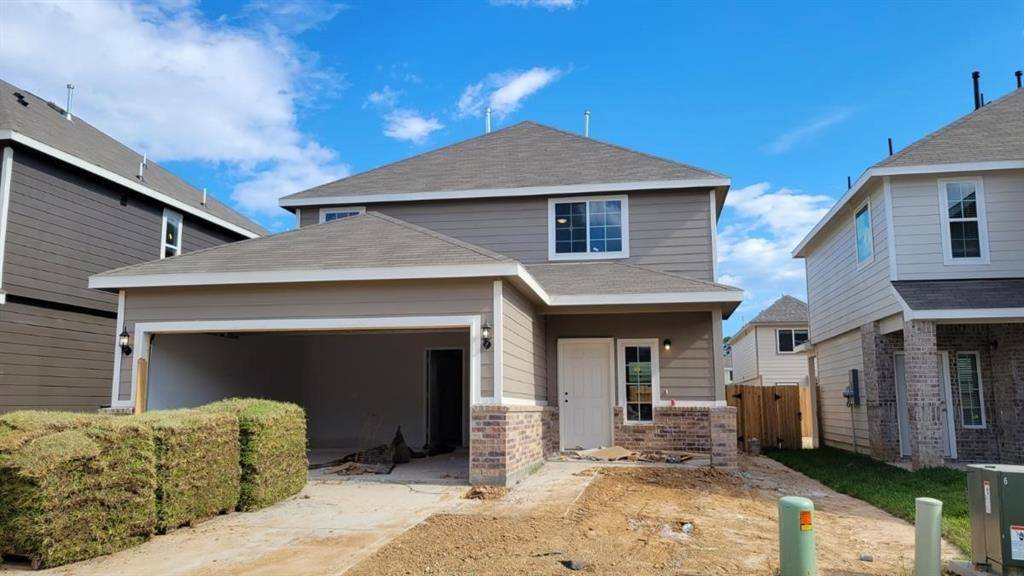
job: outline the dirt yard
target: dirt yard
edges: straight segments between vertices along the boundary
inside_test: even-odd
[[[743,458],[739,475],[707,469],[607,467],[577,473],[595,476],[587,488],[575,500],[545,503],[530,509],[510,507],[497,500],[458,512],[435,515],[397,538],[347,572],[347,576],[430,574],[447,575],[572,574],[564,564],[574,560],[583,573],[654,575],[774,575],[778,566],[776,514],[777,499],[783,495],[810,496],[817,508],[815,523],[820,575],[899,575],[912,573],[913,527],[860,501],[833,492],[822,485],[765,458]],[[872,554],[873,562],[860,561],[860,553]],[[955,550],[945,543],[948,556]]]

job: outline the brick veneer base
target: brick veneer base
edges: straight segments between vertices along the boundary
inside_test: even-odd
[[[550,442],[553,409],[539,406],[478,405],[471,407],[470,440],[470,483],[474,485],[512,485],[529,475],[543,464],[546,449]],[[557,429],[557,415],[555,415],[554,428]]]
[[[620,406],[614,409],[614,444],[633,450],[685,451],[710,453],[713,465],[725,468],[733,468],[737,466],[736,419],[735,407],[656,407],[652,424],[625,424]]]

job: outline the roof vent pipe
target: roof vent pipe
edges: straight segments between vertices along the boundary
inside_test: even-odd
[[[491,133],[491,108],[487,107],[485,111],[485,133]]]
[[[72,98],[75,94],[75,84],[68,84],[68,106],[65,107],[65,116],[68,120],[72,120],[71,113],[71,102]],[[1018,83],[1020,80],[1018,77]]]
[[[584,113],[584,136],[589,138],[590,134],[590,120],[591,112],[587,109]]]
[[[889,156],[893,156],[893,142],[892,137],[888,138],[888,148]]]
[[[974,105],[975,110],[976,110],[982,107],[982,98],[980,90],[980,72],[975,70],[972,74]]]
[[[205,186],[202,190],[202,200],[201,205],[205,207],[207,206],[207,189]]]
[[[1022,75],[1024,75],[1024,74],[1021,70],[1017,70],[1014,74],[1016,78],[1016,85],[1019,90],[1022,86]]]
[[[148,157],[146,153],[144,153],[142,160],[139,165],[138,173],[137,177],[140,181],[144,179],[144,171],[148,164]]]

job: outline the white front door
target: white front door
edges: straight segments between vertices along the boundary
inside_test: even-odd
[[[905,377],[905,353],[897,352],[894,358],[896,398],[900,449],[900,457],[906,457],[911,456],[911,449],[909,415]],[[957,459],[955,431],[950,410],[952,405],[948,352],[938,352],[938,358],[940,381],[940,385],[942,389],[942,413],[944,433],[944,455],[949,458]]]
[[[614,369],[613,339],[559,339],[558,344],[558,382],[559,420],[562,449],[594,448],[612,445],[612,392]]]

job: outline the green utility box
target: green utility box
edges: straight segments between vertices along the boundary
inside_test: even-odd
[[[972,560],[975,564],[987,565],[993,573],[1005,576],[1024,576],[1024,466],[1012,465],[968,465],[968,500],[972,534]]]

